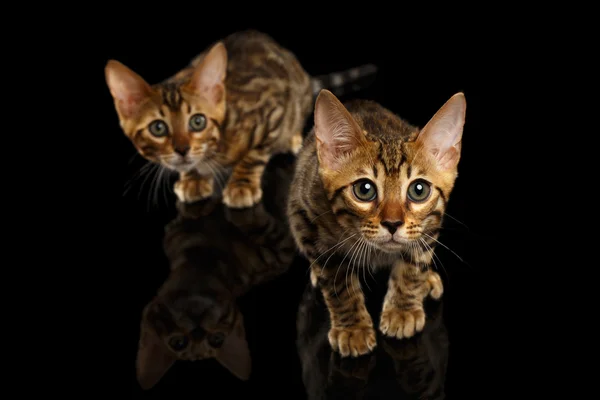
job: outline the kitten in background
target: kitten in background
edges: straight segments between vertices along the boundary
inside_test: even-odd
[[[442,294],[443,286],[439,275],[430,268],[447,203],[454,186],[460,157],[466,102],[463,93],[457,93],[445,103],[422,129],[411,125],[377,103],[364,100],[356,100],[344,105],[329,91],[323,89],[317,98],[315,108],[315,125],[299,154],[288,205],[288,214],[293,235],[300,250],[311,263],[311,283],[320,288],[330,314],[331,326],[328,333],[329,345],[343,356],[357,356],[371,352],[376,347],[376,337],[372,319],[366,308],[360,280],[367,270],[384,267],[392,268],[379,322],[379,330],[388,337],[407,338],[422,330],[425,324],[424,299],[429,295],[438,300]]]
[[[257,31],[249,30],[232,34],[208,48],[192,61],[190,65],[162,83],[150,85],[140,76],[118,61],[110,59],[105,68],[105,79],[113,99],[122,130],[145,159],[179,173],[179,180],[175,183],[174,191],[181,202],[193,202],[212,196],[216,184],[222,187],[223,203],[233,208],[251,207],[262,199],[261,178],[266,164],[274,154],[298,151],[302,143],[302,134],[306,121],[312,110],[314,98],[320,88],[344,88],[375,72],[375,67],[371,65],[311,78],[291,52],[283,48],[270,37]],[[348,89],[357,89],[352,84]]]

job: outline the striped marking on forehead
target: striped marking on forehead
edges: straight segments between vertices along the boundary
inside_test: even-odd
[[[174,83],[165,83],[161,88],[162,101],[170,110],[175,111],[179,110],[183,101],[183,99],[178,85]]]
[[[379,141],[379,145],[377,157],[378,159],[384,167],[386,174],[390,175],[399,173],[403,165],[406,161],[406,156],[402,150],[403,140],[398,138],[394,143],[391,143],[383,141]]]

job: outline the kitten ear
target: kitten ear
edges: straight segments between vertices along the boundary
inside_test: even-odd
[[[118,111],[124,118],[130,118],[135,115],[139,109],[139,107],[145,100],[151,96],[152,91],[150,85],[139,75],[121,63],[115,60],[109,60],[105,68],[105,79]]]
[[[225,46],[222,42],[218,42],[210,49],[204,58],[196,68],[193,73],[190,81],[187,86],[192,91],[204,97],[216,106],[225,101],[225,89],[224,85],[227,69],[228,58]]]
[[[342,160],[344,155],[351,152],[365,142],[365,137],[357,123],[352,116],[339,100],[329,90],[321,90],[316,100],[314,121],[315,127],[315,134],[317,142],[317,148],[320,164],[327,169],[333,170],[338,168]]]
[[[450,98],[436,113],[420,132],[416,142],[425,148],[435,159],[439,168],[443,170],[448,170],[456,167],[460,158],[461,143],[466,110],[466,101],[463,93],[457,93]]]
[[[138,350],[136,364],[136,371],[137,379],[141,387],[145,390],[152,388],[164,375],[176,360],[176,356],[171,352],[145,319],[143,319],[141,326],[141,335]]]
[[[217,361],[224,367],[240,379],[245,380],[249,379],[251,371],[251,358],[246,337],[242,314],[238,311],[238,315],[236,323],[231,333],[226,338],[216,357]]]

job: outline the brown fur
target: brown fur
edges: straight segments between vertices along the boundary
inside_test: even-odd
[[[148,160],[179,173],[180,179],[175,183],[174,191],[180,201],[193,202],[213,195],[216,183],[223,191],[223,202],[233,208],[248,207],[260,201],[262,194],[260,182],[266,164],[273,155],[288,152],[297,153],[301,147],[303,130],[317,92],[316,88],[342,88],[349,82],[353,82],[352,88],[360,88],[359,80],[375,73],[376,67],[369,64],[330,74],[310,77],[294,55],[265,34],[251,30],[233,33],[207,49],[192,61],[190,65],[163,82],[151,86],[141,77],[118,61],[110,60],[105,69],[106,81],[112,95],[122,129],[140,154]],[[166,129],[157,137],[151,126],[161,120]],[[190,125],[196,117],[203,119],[202,125]]]
[[[137,374],[140,385],[147,390],[158,382],[176,360],[198,360],[214,358],[240,379],[248,379],[251,369],[251,359],[245,333],[243,316],[236,304],[237,299],[254,286],[273,278],[286,271],[295,256],[295,246],[285,221],[285,197],[293,168],[287,167],[288,171],[277,169],[268,186],[277,192],[265,192],[276,206],[268,210],[262,202],[252,207],[239,210],[224,208],[215,198],[192,204],[179,203],[179,216],[167,226],[164,243],[166,254],[170,262],[171,272],[153,300],[144,308],[141,324],[141,332],[137,360]],[[179,348],[173,348],[174,339],[186,343]],[[273,184],[283,181],[280,185]]]
[[[114,100],[122,129],[143,157],[180,173],[180,178],[174,189],[180,201],[191,202],[212,196],[214,182],[231,172],[223,193],[223,202],[233,208],[248,207],[258,202],[262,196],[260,181],[266,164],[273,154],[297,150],[306,118],[310,114],[313,97],[310,78],[293,54],[280,46],[270,36],[254,31],[245,31],[230,35],[202,53],[187,67],[162,83],[150,86],[141,77],[119,62],[112,60],[106,65],[106,80]],[[168,133],[161,137],[152,136],[150,124],[158,119],[168,126]],[[206,126],[196,131],[190,127],[191,116],[203,114]]]
[[[311,278],[313,285],[320,285],[331,316],[330,345],[344,356],[356,356],[370,352],[377,344],[372,320],[366,309],[360,283],[360,274],[364,276],[367,269],[393,265],[379,325],[379,329],[386,335],[399,338],[410,337],[424,328],[423,299],[429,294],[438,299],[443,294],[442,282],[437,273],[429,269],[445,209],[457,175],[466,105],[462,94],[455,95],[443,106],[422,130],[411,125],[378,104],[368,101],[355,101],[344,107],[333,94],[324,90],[320,94],[315,107],[315,127],[300,152],[288,206],[291,230],[301,251],[311,262]],[[376,188],[376,197],[370,201],[359,200],[353,187],[365,179]],[[430,185],[429,196],[418,201],[411,200],[407,194],[411,184]]]

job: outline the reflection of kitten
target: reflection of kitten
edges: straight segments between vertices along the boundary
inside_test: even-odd
[[[309,77],[294,55],[265,34],[254,31],[244,31],[229,35],[200,54],[189,66],[165,81],[151,86],[136,73],[117,61],[110,60],[105,69],[106,81],[113,99],[122,129],[140,154],[148,160],[178,172],[180,177],[174,188],[180,201],[192,202],[208,197],[213,193],[214,183],[224,176],[224,169],[231,169],[231,175],[224,189],[223,200],[229,207],[240,208],[254,205],[262,198],[261,179],[266,164],[274,154],[291,151],[297,152],[302,142],[302,132],[307,118],[311,111],[316,87],[336,87],[373,73],[375,68],[371,65],[355,68],[344,73],[338,73],[323,77]]]
[[[330,320],[326,305],[319,290],[307,285],[297,314],[297,347],[302,368],[302,375],[308,399],[332,399],[336,398],[353,399],[371,398],[434,399],[443,399],[448,357],[448,336],[442,317],[443,303],[432,303],[427,306],[429,321],[421,334],[407,340],[400,341],[390,338],[383,338],[381,347],[370,354],[357,358],[340,357],[338,353],[332,351],[327,338],[330,325]],[[393,380],[386,377],[395,376]]]
[[[372,320],[365,306],[360,281],[366,269],[393,266],[379,323],[379,331],[390,337],[407,338],[422,330],[425,323],[423,301],[428,294],[437,299],[443,292],[442,282],[438,274],[430,269],[447,202],[453,189],[460,157],[466,103],[463,93],[454,94],[438,111],[422,129],[412,126],[381,106],[371,101],[355,101],[343,106],[331,92],[322,90],[316,102],[314,131],[308,136],[300,153],[289,199],[288,210],[292,232],[301,252],[311,261],[311,282],[321,289],[331,317],[331,325],[328,338],[331,346],[343,356],[357,356],[371,352],[376,347],[376,335]]]
[[[268,185],[265,190],[271,198],[279,199],[279,209],[268,210],[262,202],[253,207],[240,210],[226,209],[215,199],[189,204],[179,204],[180,214],[166,227],[165,248],[171,267],[170,275],[158,291],[157,295],[145,308],[143,312],[137,362],[137,374],[140,385],[146,389],[156,384],[176,360],[195,360],[214,358],[241,379],[248,379],[251,368],[251,359],[245,335],[243,316],[236,305],[236,300],[253,286],[281,274],[289,267],[294,255],[295,247],[286,224],[281,218],[285,201],[278,192],[287,189],[293,164],[291,160],[286,167],[267,171],[266,175],[279,183]]]

